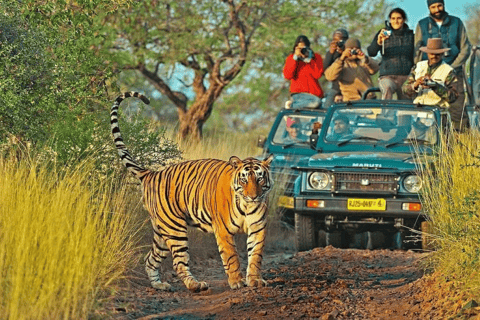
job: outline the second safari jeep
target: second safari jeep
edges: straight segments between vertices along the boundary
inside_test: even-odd
[[[319,108],[315,109],[310,108],[290,109],[284,108],[278,114],[267,137],[259,137],[257,145],[264,150],[261,155],[257,158],[262,159],[269,154],[274,154],[275,157],[271,165],[271,169],[275,183],[280,193],[278,200],[278,208],[282,213],[282,218],[288,223],[293,224],[293,188],[294,182],[298,174],[292,167],[298,163],[302,157],[309,157],[317,153],[310,145],[310,137],[316,124],[317,126],[317,132],[323,121],[327,110]]]

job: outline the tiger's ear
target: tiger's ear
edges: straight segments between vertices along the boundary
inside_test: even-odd
[[[275,155],[271,154],[269,156],[262,161],[265,166],[270,166],[270,165],[274,158],[274,156]]]
[[[235,156],[231,156],[229,160],[229,162],[235,169],[239,166],[242,161],[241,159]]]

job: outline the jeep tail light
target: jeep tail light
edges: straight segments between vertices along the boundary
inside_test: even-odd
[[[307,203],[307,207],[312,208],[324,208],[325,206],[325,201],[321,200],[307,200],[306,205]]]
[[[421,211],[421,203],[402,203],[402,210],[407,211]]]

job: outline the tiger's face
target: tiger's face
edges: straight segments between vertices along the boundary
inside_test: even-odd
[[[249,158],[242,160],[237,157],[233,156],[230,158],[229,162],[234,168],[234,177],[232,182],[232,186],[236,194],[240,196],[245,202],[260,202],[265,201],[265,199],[273,185],[270,175],[270,165],[274,156],[272,155],[261,161],[254,158]]]

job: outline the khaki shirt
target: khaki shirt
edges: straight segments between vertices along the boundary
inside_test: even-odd
[[[374,86],[370,76],[379,71],[379,64],[373,59],[365,56],[363,59],[346,59],[343,62],[339,57],[330,67],[325,70],[325,76],[328,81],[334,81],[338,80],[340,88],[344,101],[360,100],[364,91]]]

